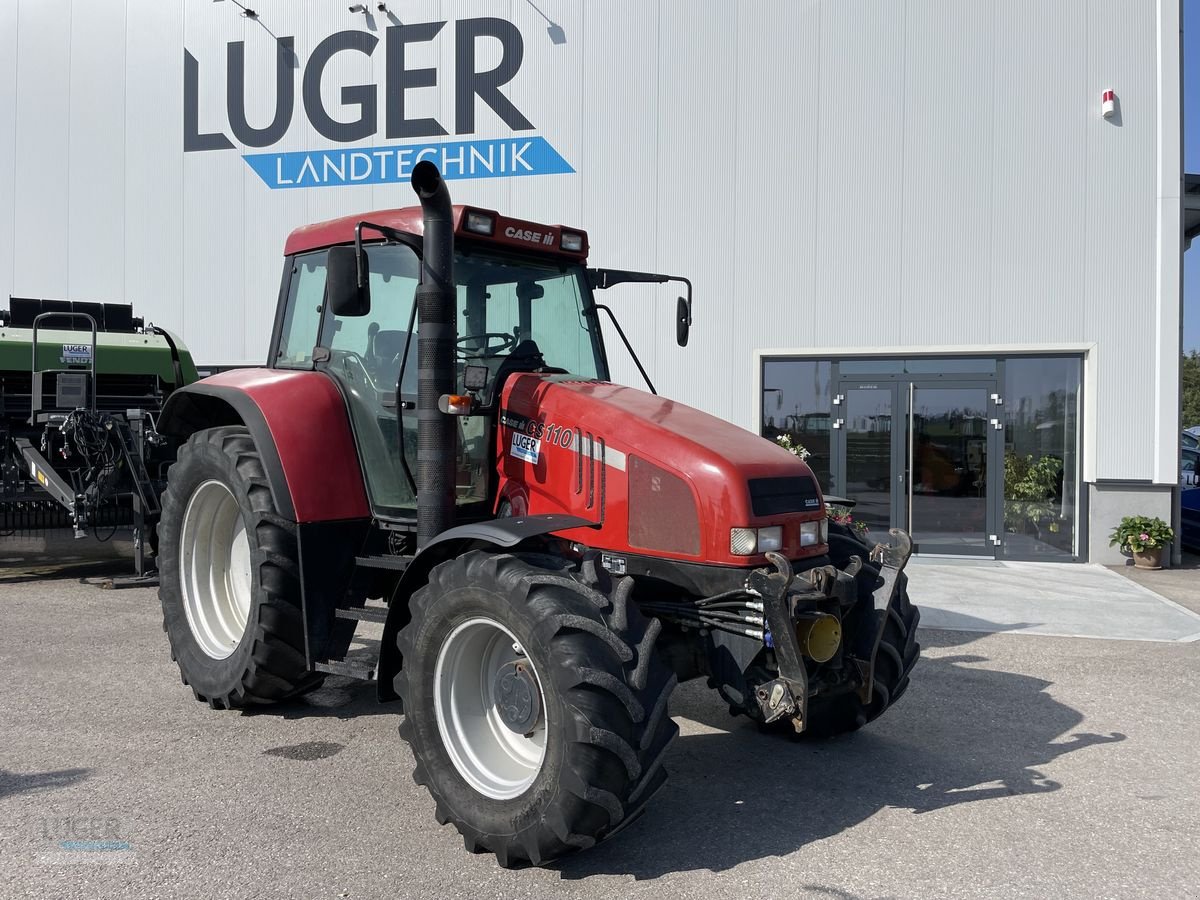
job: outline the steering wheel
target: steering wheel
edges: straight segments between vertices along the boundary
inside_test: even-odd
[[[505,332],[486,332],[460,337],[457,341],[457,351],[464,356],[471,358],[489,358],[498,356],[506,350],[510,350],[517,345],[517,338],[512,334]],[[461,345],[469,341],[477,343],[483,341],[484,347],[469,349]],[[492,347],[492,341],[498,341],[496,345]]]

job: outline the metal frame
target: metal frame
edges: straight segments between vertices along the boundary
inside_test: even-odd
[[[999,393],[1003,380],[1003,360],[997,360],[994,374],[978,373],[893,373],[874,375],[842,374],[840,361],[831,360],[831,391],[836,399],[848,390],[890,390],[892,407],[890,499],[892,515],[891,528],[902,528],[912,535],[912,463],[914,456],[912,419],[914,394],[920,388],[974,388]],[[836,428],[831,438],[831,471],[835,493],[846,494],[845,471],[846,433],[844,428]],[[987,436],[987,455],[993,459],[1003,459],[1003,443],[994,436],[1001,433],[992,428]],[[989,498],[998,497],[1003,488],[997,481],[997,473],[1004,469],[989,465],[986,488]],[[995,499],[988,499],[986,533],[999,535]],[[997,411],[990,397],[985,401],[989,418]],[[979,554],[989,558],[999,558],[999,547],[994,547],[991,555]],[[893,356],[880,359],[900,359],[905,357]]]
[[[985,488],[985,550],[994,534],[999,542],[990,544],[992,553],[970,554],[951,554],[999,559],[1003,556],[1003,465],[1004,451],[1002,405],[992,398],[1001,395],[1004,377],[1002,361],[998,361],[995,374],[991,376],[969,377],[947,377],[944,384],[913,375],[909,383],[909,398],[906,428],[908,451],[906,459],[907,495],[905,506],[906,529],[911,535],[913,527],[913,480],[912,473],[915,456],[915,430],[914,426],[916,394],[919,390],[942,389],[981,390],[985,393],[984,408],[989,424],[985,438],[985,450],[988,460]],[[927,552],[948,553],[935,546]],[[993,424],[998,418],[1002,427],[996,428]]]
[[[96,363],[98,339],[97,323],[94,317],[88,313],[69,311],[52,311],[41,313],[34,317],[32,327],[31,350],[31,425],[36,422],[38,413],[43,412],[42,403],[42,375],[48,373],[77,373],[75,368],[54,368],[40,369],[38,362],[38,334],[43,320],[53,318],[85,319],[91,325],[91,348],[88,374],[89,378],[89,410],[95,414],[97,407],[97,380]]]

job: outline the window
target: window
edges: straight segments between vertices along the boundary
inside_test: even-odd
[[[409,356],[405,366],[403,392],[415,394],[417,381],[416,338],[409,339],[408,327],[420,274],[419,260],[411,249],[400,245],[367,247],[371,308],[367,315],[355,317],[330,316],[326,325],[324,345],[329,347],[335,358],[340,358],[348,371],[356,367],[369,377],[372,388],[390,400],[394,395],[406,346]]]
[[[410,354],[405,368],[403,393],[416,393],[416,340],[408,341],[408,325],[420,272],[418,257],[410,248],[400,245],[378,245],[367,247],[371,304],[367,316],[326,316],[321,344],[330,350],[329,358],[320,368],[338,381],[347,400],[368,491],[374,506],[399,513],[415,508],[415,499],[401,462],[396,390],[406,343]],[[417,417],[414,411],[403,417],[405,456],[411,468],[415,469],[417,448]],[[462,495],[459,502],[468,502],[468,498]]]
[[[593,318],[583,315],[584,294],[580,285],[582,271],[577,268],[544,267],[524,260],[518,265],[503,258],[473,255],[458,257],[455,262],[459,296],[459,344],[462,356],[498,361],[490,365],[493,369],[523,341],[533,340],[549,366],[563,369],[582,378],[598,378],[602,372]]]
[[[293,259],[288,299],[280,337],[280,343],[275,363],[278,367],[312,369],[312,352],[317,343],[317,334],[324,300],[326,251],[315,253],[302,256]]]
[[[1081,361],[1077,358],[1009,358],[1005,365],[1004,406],[1005,410],[1004,503],[1005,553],[1026,558],[1070,558],[1075,556],[1078,506],[1078,428]]]
[[[831,484],[831,464],[830,449],[831,427],[831,364],[827,361],[805,360],[765,360],[763,366],[762,418],[761,427],[762,436],[774,440],[786,434],[796,444],[802,445],[811,455],[806,460],[824,490],[829,491]]]
[[[997,362],[995,358],[970,357],[940,358],[936,357],[915,357],[911,358],[849,359],[839,361],[840,375],[891,375],[914,374],[944,375],[961,374],[995,374]]]

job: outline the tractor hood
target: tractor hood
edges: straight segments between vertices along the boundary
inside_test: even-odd
[[[513,510],[532,513],[565,512],[594,519],[607,542],[599,545],[594,531],[584,541],[593,546],[628,547],[629,551],[743,565],[765,558],[732,555],[730,544],[730,528],[784,525],[784,554],[794,559],[823,552],[825,547],[801,546],[799,522],[823,518],[825,511],[820,489],[808,465],[770,441],[692,407],[633,388],[563,376],[524,374],[510,378],[503,392],[498,453],[501,475],[517,498]]]

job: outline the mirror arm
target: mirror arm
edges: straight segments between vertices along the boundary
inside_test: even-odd
[[[402,244],[412,249],[419,259],[423,259],[423,243],[422,239],[413,235],[397,231],[387,226],[362,220],[356,224],[354,233],[355,237],[354,242],[357,266],[357,284],[360,289],[364,287],[364,253],[362,235],[362,231],[364,227],[377,231],[387,240]]]
[[[605,305],[594,303],[582,310],[587,314],[595,315],[595,310],[602,310],[607,313],[619,336],[634,362],[639,372],[649,388],[651,394],[657,395],[657,392],[632,346],[611,309]]]
[[[634,283],[660,283],[677,282],[685,285],[688,313],[688,326],[692,326],[692,281],[687,277],[624,270],[604,269],[587,269],[590,286],[594,289],[605,290],[619,284]]]

